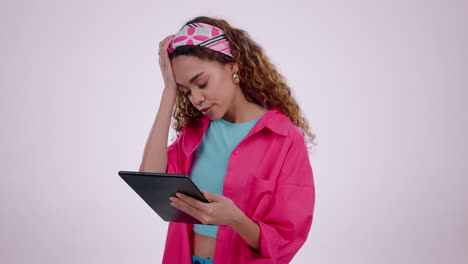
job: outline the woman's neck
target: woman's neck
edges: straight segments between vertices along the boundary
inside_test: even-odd
[[[233,100],[232,104],[228,110],[222,118],[227,121],[231,123],[242,123],[250,121],[255,119],[262,115],[268,111],[268,109],[253,102],[249,102],[242,93],[242,96],[238,96],[237,99]]]

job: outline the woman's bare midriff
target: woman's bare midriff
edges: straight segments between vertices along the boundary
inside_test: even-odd
[[[202,235],[195,232],[192,232],[191,241],[191,246],[192,254],[199,257],[209,259],[213,259],[216,241],[216,238],[214,238]]]

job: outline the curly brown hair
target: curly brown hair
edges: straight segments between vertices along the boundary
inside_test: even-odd
[[[293,124],[300,128],[306,140],[309,149],[310,151],[310,144],[315,145],[315,135],[310,130],[308,122],[293,95],[291,89],[286,83],[285,79],[278,71],[265,54],[262,48],[255,42],[250,37],[246,31],[232,27],[226,20],[203,16],[199,16],[187,22],[184,26],[191,23],[206,23],[217,27],[225,32],[225,36],[229,44],[233,58],[222,53],[201,46],[179,46],[169,55],[171,59],[180,55],[189,55],[211,61],[217,61],[223,65],[233,62],[237,62],[239,66],[240,87],[249,102],[253,102],[259,105],[267,108],[276,106],[291,120]],[[198,120],[204,116],[198,109],[194,107],[189,99],[179,89],[176,100],[176,108],[173,114],[174,120],[171,126],[178,132],[187,124],[191,123]]]

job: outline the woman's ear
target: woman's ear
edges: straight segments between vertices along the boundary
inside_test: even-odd
[[[232,62],[228,64],[229,66],[229,70],[231,74],[238,73],[239,69],[238,64],[237,62]]]

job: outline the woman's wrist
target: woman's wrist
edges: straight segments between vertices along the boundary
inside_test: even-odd
[[[231,223],[226,224],[231,227],[231,228],[235,230],[237,228],[245,223],[248,218],[240,209],[232,218],[232,219]]]
[[[164,90],[163,88],[163,93],[166,93],[177,94],[177,86],[173,85],[165,85]]]
[[[260,236],[260,227],[253,221],[241,211],[241,213],[234,217],[232,222],[229,226],[244,239],[249,246],[258,251],[260,250],[259,244]]]

